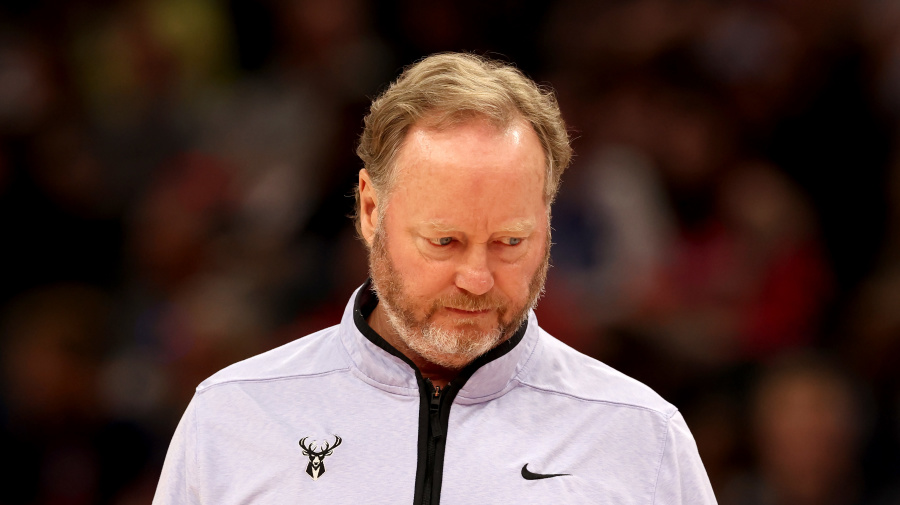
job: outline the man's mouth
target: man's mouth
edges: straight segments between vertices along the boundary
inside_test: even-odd
[[[491,313],[494,309],[469,310],[451,307],[445,307],[447,311],[448,311],[454,314],[468,316],[476,316],[483,315]]]

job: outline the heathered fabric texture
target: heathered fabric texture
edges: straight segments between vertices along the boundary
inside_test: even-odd
[[[340,324],[228,367],[199,385],[172,440],[153,504],[405,504],[413,502],[418,452],[420,394],[414,371],[403,361],[370,342],[353,323],[354,294]],[[692,436],[678,411],[646,386],[574,350],[540,329],[532,312],[523,340],[510,352],[478,369],[457,395],[450,411],[441,493],[441,505],[498,504],[568,504],[703,505],[716,503]],[[325,470],[315,481],[306,471],[310,461],[298,443],[304,437],[318,449],[336,442],[335,434],[343,440],[323,461]],[[568,475],[536,480],[524,480],[521,469],[526,463],[531,473]]]

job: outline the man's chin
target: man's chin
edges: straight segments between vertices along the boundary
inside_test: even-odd
[[[444,345],[441,344],[439,335],[436,339],[434,332],[417,342],[407,342],[410,348],[428,361],[449,369],[461,369],[502,342],[503,338],[499,330],[495,328],[483,331],[470,326],[458,326],[454,325],[451,330],[443,335],[446,339],[448,333],[453,335],[455,342],[444,341]]]

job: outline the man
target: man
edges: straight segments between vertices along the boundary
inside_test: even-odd
[[[359,174],[357,227],[369,250],[371,279],[351,297],[341,323],[220,371],[200,385],[173,438],[154,503],[217,504],[257,503],[402,504],[552,503],[705,504],[716,503],[691,435],[677,410],[643,385],[567,347],[540,329],[531,310],[541,293],[549,262],[550,206],[571,155],[568,137],[553,95],[508,66],[469,54],[435,54],[411,67],[372,104],[358,150],[365,167]]]

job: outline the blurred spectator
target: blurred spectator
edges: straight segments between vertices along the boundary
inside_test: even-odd
[[[881,255],[870,276],[864,281],[851,302],[847,304],[843,316],[838,347],[845,354],[847,362],[858,375],[866,380],[873,393],[880,415],[875,421],[875,442],[870,445],[867,457],[870,479],[876,486],[883,483],[888,487],[884,504],[900,501],[900,488],[894,479],[900,469],[900,314],[897,309],[900,305],[900,197],[900,151],[897,152],[891,170],[890,183],[886,189],[891,205],[887,220],[889,224],[886,243]]]
[[[0,486],[0,502],[13,504],[26,503],[65,503],[78,504],[105,503],[121,492],[148,468],[153,447],[149,436],[138,427],[109,416],[98,396],[100,371],[109,343],[110,299],[100,291],[84,285],[62,285],[49,287],[23,294],[6,308],[3,319],[2,402],[4,414],[0,431],[0,448],[3,464]]]
[[[32,132],[49,113],[58,92],[57,83],[52,77],[52,69],[45,50],[41,46],[40,42],[33,37],[24,35],[21,30],[11,30],[0,36],[0,133],[7,135],[14,134],[26,134]]]
[[[863,503],[862,470],[860,458],[866,420],[863,402],[850,379],[828,361],[812,356],[787,356],[766,368],[757,382],[751,401],[750,421],[755,444],[757,471],[738,481],[721,496],[722,503],[746,504],[837,505]]]

